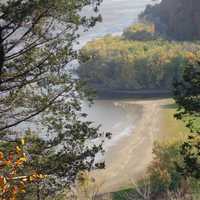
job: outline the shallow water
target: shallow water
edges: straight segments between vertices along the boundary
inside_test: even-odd
[[[111,140],[107,140],[104,146],[105,150],[109,150],[112,146],[117,144],[120,140],[134,133],[134,130],[136,122],[140,119],[142,112],[142,106],[131,104],[127,104],[126,102],[119,100],[97,100],[92,107],[90,107],[85,104],[84,105],[84,110],[88,115],[88,120],[94,122],[94,126],[98,126],[100,123],[101,125],[100,131],[108,132],[112,133],[112,137]]]
[[[99,100],[90,108],[84,105],[84,111],[89,114],[88,119],[95,122],[95,124],[102,124],[102,130],[112,132],[112,139],[105,144],[105,148],[108,149],[119,142],[123,138],[129,135],[134,133],[134,128],[136,123],[140,117],[141,113],[141,107],[135,106],[137,105],[128,106],[123,103],[123,101],[117,100]],[[81,34],[80,43],[79,47],[96,38],[102,37],[108,34],[118,35],[122,33],[124,29],[132,24],[137,22],[138,16],[145,8],[147,4],[153,4],[152,0],[104,0],[100,7],[100,12],[103,18],[103,22],[96,25],[93,29]],[[83,12],[83,14],[91,13],[91,10],[87,8]]]
[[[102,23],[98,23],[93,29],[91,29],[87,32],[81,34],[80,42],[80,46],[82,46],[89,41],[99,37],[102,37],[108,34],[115,34],[113,35],[121,34],[125,28],[138,21],[138,16],[145,8],[147,4],[153,4],[153,0],[104,0],[100,7],[100,14],[102,15],[103,21]],[[87,8],[83,11],[83,15],[87,15],[91,13],[92,13],[91,9]]]

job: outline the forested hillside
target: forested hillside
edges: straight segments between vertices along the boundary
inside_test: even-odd
[[[148,6],[142,15],[140,16],[155,23],[156,31],[166,35],[173,39],[180,40],[195,40],[200,39],[200,23],[199,25],[200,17],[200,1],[196,0],[161,0],[163,1],[159,4],[152,6]]]
[[[200,47],[197,43],[183,42],[185,43],[176,42],[172,42],[159,38],[154,32],[153,25],[137,24],[126,29],[121,37],[108,36],[88,43],[81,51],[81,64],[78,72],[81,79],[87,81],[89,84],[97,89],[104,88],[114,90],[127,90],[150,89],[171,89],[173,81],[181,78],[181,75],[190,60],[200,56]]]

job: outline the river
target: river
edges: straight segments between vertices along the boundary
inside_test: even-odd
[[[89,114],[87,119],[93,121],[96,125],[100,124],[102,125],[101,130],[103,131],[107,131],[112,133],[112,139],[106,142],[105,147],[106,151],[112,151],[112,146],[113,146],[119,143],[121,139],[130,135],[130,134],[134,134],[134,129],[135,125],[139,119],[141,114],[141,107],[137,105],[128,106],[123,103],[123,101],[115,99],[116,100],[99,100],[95,101],[94,105],[90,108],[84,104],[84,111]],[[110,34],[114,35],[118,35],[122,33],[124,29],[132,24],[137,22],[138,16],[145,8],[147,4],[152,4],[152,0],[104,0],[100,7],[100,12],[102,16],[104,22],[98,24],[92,29],[87,32],[81,34],[79,47],[81,47],[89,41],[93,40],[100,37]],[[83,11],[83,14],[87,14],[91,12],[89,11],[88,8]]]
[[[92,106],[90,107],[85,104],[84,105],[84,110],[88,115],[88,120],[94,122],[95,126],[101,125],[100,130],[101,131],[107,132],[111,132],[113,134],[112,135],[111,139],[106,141],[104,145],[104,148],[106,151],[111,150],[114,145],[118,144],[119,141],[125,137],[127,137],[134,132],[135,125],[139,120],[141,116],[142,112],[142,106],[136,105],[131,105],[127,103],[126,103],[122,100],[96,100]]]
[[[122,33],[124,29],[131,25],[131,24],[136,23],[138,19],[138,15],[143,11],[148,4],[153,4],[153,0],[103,0],[103,2],[100,7],[99,11],[102,16],[103,20],[103,22],[99,23],[93,28],[91,29],[87,32],[81,34],[81,37],[79,41],[80,42],[80,46],[82,46],[89,41],[110,34],[114,35],[118,35]],[[88,13],[92,13],[91,8],[89,9],[87,8],[83,10],[83,15],[88,15]],[[158,2],[159,0],[155,1]]]

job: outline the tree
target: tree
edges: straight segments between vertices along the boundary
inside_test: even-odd
[[[178,166],[178,170],[186,176],[193,177],[199,179],[200,177],[200,61],[194,61],[184,70],[183,80],[174,84],[175,88],[174,92],[175,100],[179,107],[178,112],[175,116],[179,119],[185,120],[187,126],[191,131],[192,134],[189,136],[188,140],[184,142],[181,149],[181,153],[184,159],[184,166]]]
[[[137,24],[125,30],[123,37],[115,36],[109,36],[90,42],[81,49],[80,58],[81,63],[78,72],[81,79],[87,81],[88,85],[94,88],[98,91],[126,90],[144,90],[148,89],[159,90],[171,90],[173,81],[176,78],[181,78],[184,67],[186,66],[189,55],[193,55],[193,51],[199,51],[199,45],[191,43],[185,44],[163,40],[158,38],[150,39],[141,34],[142,30],[149,32],[153,31],[153,27],[140,24]],[[132,36],[137,38],[137,40],[130,40]],[[141,35],[141,39],[137,37]],[[146,41],[140,41],[144,39]]]
[[[79,81],[72,78],[67,67],[68,63],[77,58],[77,52],[72,48],[79,36],[78,30],[81,29],[87,30],[95,25],[101,18],[97,11],[101,0],[25,0],[8,0],[0,3],[0,130],[1,140],[5,140],[0,149],[8,150],[6,146],[18,139],[17,131],[26,129],[31,124],[32,130],[27,130],[26,138],[27,142],[26,147],[30,155],[30,159],[29,164],[36,168],[39,173],[46,174],[53,180],[51,184],[55,183],[54,186],[58,183],[62,185],[69,184],[73,182],[80,170],[91,170],[94,166],[94,161],[96,153],[102,151],[102,140],[98,143],[87,142],[103,136],[89,121],[81,120],[87,115],[81,112],[81,100],[86,97],[84,89]],[[94,11],[93,17],[85,17],[80,14],[82,9],[87,6],[92,6]],[[105,165],[101,163],[97,167]],[[50,187],[52,192],[54,187]]]
[[[38,182],[45,178],[45,176],[41,174],[37,174],[37,172],[32,172],[32,174],[24,174],[24,173],[23,169],[28,159],[26,154],[23,149],[24,142],[23,138],[20,143],[22,144],[15,146],[14,150],[10,151],[8,155],[4,155],[4,153],[0,151],[0,196],[2,200],[16,200],[16,199],[20,194],[25,192],[26,190],[27,185],[34,182]]]

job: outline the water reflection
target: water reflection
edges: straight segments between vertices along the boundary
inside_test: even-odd
[[[87,104],[84,105],[84,112],[88,113],[88,120],[94,122],[95,126],[101,124],[101,131],[110,132],[113,134],[112,139],[106,142],[105,145],[105,149],[109,149],[112,146],[116,144],[121,138],[131,135],[129,134],[134,134],[134,129],[135,125],[140,118],[142,110],[142,107],[138,105],[130,104],[127,103],[123,101],[109,100],[97,100],[99,101],[95,101],[94,105],[91,107],[87,106]]]

